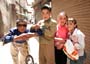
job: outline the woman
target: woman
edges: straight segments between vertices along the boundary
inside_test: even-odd
[[[64,54],[63,49],[63,48],[65,41],[67,38],[68,31],[66,25],[68,17],[67,16],[65,12],[60,12],[57,18],[57,29],[55,37],[55,60],[56,64],[66,64],[67,62],[67,56]]]
[[[84,58],[84,52],[85,46],[85,42],[84,38],[85,40],[85,36],[77,27],[77,21],[73,18],[69,18],[68,21],[67,25],[68,23],[67,27],[68,25],[69,34],[69,38],[73,44],[75,49],[77,50],[79,55],[79,59],[77,60],[71,60],[70,58],[70,64],[83,64]]]

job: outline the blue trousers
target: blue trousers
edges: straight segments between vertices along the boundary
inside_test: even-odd
[[[84,56],[80,56],[78,60],[74,61],[75,60],[70,60],[70,64],[84,64]]]

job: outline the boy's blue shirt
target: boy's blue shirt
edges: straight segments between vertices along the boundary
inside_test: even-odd
[[[23,34],[20,32],[19,32],[17,28],[12,28],[12,30],[11,28],[9,32],[6,36],[5,35],[3,39],[5,43],[12,42],[15,35],[16,36],[20,36],[18,35]],[[15,41],[18,43],[22,43],[27,41],[24,40],[22,41]],[[25,33],[31,32],[30,31],[26,29],[25,32],[22,32]]]
[[[10,29],[9,33],[5,36],[4,36],[3,40],[5,43],[12,42],[15,35],[16,36],[20,36],[18,35],[23,34],[20,32],[19,32],[17,28],[14,28]],[[22,32],[25,33],[31,33],[29,32],[33,33],[37,33],[39,36],[43,35],[42,30],[40,29],[36,30],[38,31],[32,30],[30,30],[26,29],[25,32]],[[27,41],[24,40],[19,40],[21,41],[16,41],[16,43],[22,43]]]

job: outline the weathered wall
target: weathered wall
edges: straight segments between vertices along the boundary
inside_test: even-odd
[[[2,30],[4,34],[6,34],[10,28],[15,27],[16,21],[17,16],[16,18],[16,13],[17,9],[16,11],[16,5],[17,5],[20,7],[18,8],[20,8],[19,12],[24,13],[23,10],[24,9],[21,9],[22,8],[17,4],[16,4],[16,1],[19,1],[19,4],[23,7],[25,8],[26,2],[25,1],[27,0],[0,0],[0,27],[2,27],[2,29],[0,29],[0,34],[2,34]],[[17,15],[19,15],[18,13]]]
[[[0,8],[0,14],[1,12],[0,17],[0,24],[1,22],[0,27],[3,29],[0,29],[0,33],[1,35],[3,31],[3,34],[6,34],[11,27],[15,26],[15,22],[16,18],[14,7],[16,6],[14,6],[15,2],[14,0],[13,1],[11,0],[7,1],[9,0],[0,0],[0,5],[1,3]],[[1,31],[2,31],[2,32],[1,33]]]
[[[4,34],[7,30],[8,29],[9,29],[10,22],[9,19],[9,12],[6,10],[8,10],[6,6],[6,1],[2,0],[0,2],[1,5],[0,6],[1,16],[0,14],[1,18],[1,21],[0,22],[3,23],[3,27],[1,25],[0,27],[4,28],[5,29],[0,30],[0,31],[4,30]]]
[[[2,16],[1,10],[0,13],[0,39],[4,34],[4,30],[2,29],[4,29],[3,25]]]
[[[52,0],[52,8],[53,6],[52,11],[53,17],[55,20],[59,12],[63,10],[67,13],[69,17],[73,17],[77,19],[78,23],[78,27],[85,33],[86,37],[86,41],[85,45],[86,43],[86,48],[85,49],[87,54],[87,58],[85,62],[85,64],[90,64],[90,27],[89,29],[90,25],[90,0]]]

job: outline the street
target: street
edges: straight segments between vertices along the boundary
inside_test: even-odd
[[[12,43],[9,43],[3,46],[0,46],[0,64],[14,64],[12,62],[12,58],[10,52],[10,44]],[[0,43],[1,43],[1,42],[0,41]]]
[[[12,58],[10,52],[10,44],[12,43],[10,43],[3,45],[5,46],[1,45],[2,42],[0,42],[0,60],[0,64],[13,64]],[[32,55],[34,59],[34,62],[38,64],[40,63],[38,62],[39,54],[38,55],[39,48],[38,37],[33,37],[28,40],[28,44],[30,49],[29,50],[30,55]]]

